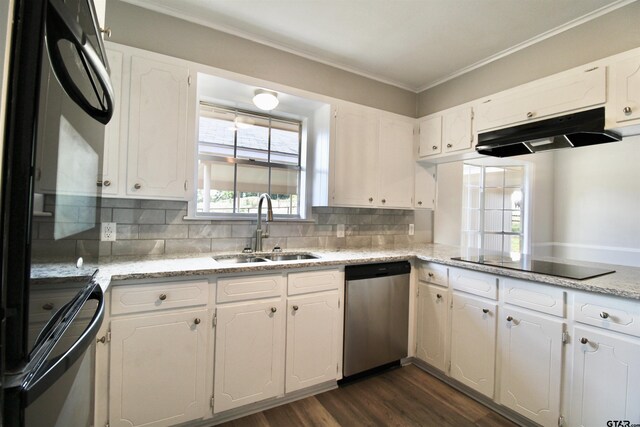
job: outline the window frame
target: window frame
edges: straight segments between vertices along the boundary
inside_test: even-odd
[[[198,104],[197,116],[198,120],[197,125],[198,132],[195,143],[194,171],[197,178],[200,158],[211,161],[222,162],[234,165],[233,191],[234,195],[233,202],[233,212],[229,213],[213,212],[204,212],[198,211],[198,184],[194,185],[193,195],[189,202],[188,211],[190,219],[215,220],[255,220],[257,213],[245,213],[235,212],[238,207],[238,165],[260,166],[267,169],[269,178],[267,194],[271,195],[271,185],[272,169],[297,170],[297,214],[282,214],[274,213],[274,217],[288,221],[304,220],[305,208],[303,201],[305,200],[302,175],[306,169],[306,165],[301,164],[306,157],[303,152],[305,145],[303,140],[304,128],[304,121],[227,106],[200,100]],[[220,110],[238,115],[253,117],[263,120],[268,120],[267,161],[247,158],[238,158],[238,132],[234,131],[233,150],[233,156],[200,154],[200,119],[202,115],[200,111],[201,106]],[[272,125],[274,121],[298,126],[298,143],[297,164],[292,164],[272,162]],[[210,143],[214,145],[223,145],[221,144]]]

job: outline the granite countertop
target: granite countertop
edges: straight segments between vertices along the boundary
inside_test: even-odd
[[[97,279],[104,291],[114,281],[229,274],[245,272],[257,272],[329,266],[396,261],[416,259],[440,263],[446,265],[569,288],[619,296],[627,298],[640,299],[640,268],[563,260],[558,261],[612,269],[617,272],[590,279],[577,280],[507,269],[496,266],[476,264],[450,259],[460,255],[460,248],[437,244],[422,244],[401,248],[392,248],[337,250],[330,251],[318,249],[287,251],[285,253],[309,252],[318,255],[319,259],[241,264],[224,264],[216,262],[211,258],[225,254],[200,254],[166,258],[130,258],[101,263]],[[78,276],[77,270],[61,268],[60,264],[42,264],[33,269],[33,278],[44,281],[62,281]]]

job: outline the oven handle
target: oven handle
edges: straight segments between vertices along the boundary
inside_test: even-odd
[[[56,76],[67,93],[86,113],[101,123],[108,124],[114,112],[114,93],[108,72],[100,57],[88,41],[85,33],[80,26],[70,14],[67,8],[61,0],[48,0],[49,10],[47,14],[47,47],[52,67]],[[90,103],[71,77],[65,66],[57,44],[58,39],[65,39],[72,43],[76,49],[102,108],[96,108]],[[104,95],[104,100],[99,94],[90,70],[94,73]]]
[[[98,305],[90,323],[80,337],[65,353],[50,361],[39,371],[43,372],[23,386],[22,393],[26,407],[34,401],[63,375],[85,352],[94,342],[102,323],[104,317],[105,305],[104,293],[99,285],[97,284],[87,300],[98,300]]]

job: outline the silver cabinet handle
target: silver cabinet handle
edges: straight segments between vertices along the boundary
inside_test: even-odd
[[[602,319],[606,319],[609,318],[609,314],[608,313],[603,311],[599,314]]]
[[[526,113],[527,118],[531,118],[535,115],[534,114],[533,112],[527,112],[527,115]]]
[[[625,115],[630,115],[632,112],[632,108],[628,106],[627,106],[623,108],[623,111]]]
[[[446,145],[447,148],[452,148],[453,146],[453,145],[449,143],[449,144]]]
[[[485,309],[487,308],[483,309],[482,308],[482,312],[485,314],[489,313],[489,309]]]
[[[160,294],[159,299],[159,300],[163,301],[167,299],[167,295],[165,294]]]
[[[276,307],[271,307],[271,312],[274,313],[278,310],[277,309]]]
[[[141,184],[137,183],[136,184],[135,182],[134,187],[136,190],[141,188]]]
[[[369,200],[369,202],[373,202],[374,198],[373,200],[373,197],[370,197]]]
[[[442,297],[442,295],[440,294],[438,294],[436,295],[437,299],[441,299]]]
[[[582,344],[586,344],[590,341],[586,338],[584,337],[583,338],[582,337],[580,341]]]
[[[509,316],[505,319],[509,322],[513,321],[513,317],[511,316]]]
[[[428,277],[432,278],[434,277],[434,273],[433,272],[429,272],[428,275]]]
[[[432,148],[433,150],[437,150],[438,148],[438,146],[437,145],[433,145]]]
[[[100,343],[105,344],[107,342],[106,337],[107,336],[103,336],[97,339],[97,343]]]
[[[43,310],[49,311],[53,309],[54,308],[54,304],[49,302],[50,303],[45,303],[42,307]]]
[[[199,325],[201,322],[200,318],[195,318],[194,320],[194,324],[197,325]]]
[[[382,201],[381,199],[382,203],[386,203],[386,199],[382,199]]]
[[[108,38],[111,38],[112,32],[111,28],[107,26],[108,27],[102,28],[100,28],[99,31],[105,35],[107,39]]]
[[[422,205],[422,201],[418,201],[418,205]]]
[[[103,184],[105,187],[109,187],[111,184],[110,180],[105,180],[103,183]]]
[[[294,311],[296,311],[300,308],[296,305],[295,305],[292,307]]]

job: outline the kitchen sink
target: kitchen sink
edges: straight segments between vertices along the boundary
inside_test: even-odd
[[[279,253],[273,254],[264,255],[264,258],[268,259],[272,261],[285,261],[300,260],[317,259],[320,257],[310,254],[288,254]]]
[[[214,261],[221,263],[228,264],[237,264],[248,263],[265,262],[268,260],[262,257],[252,256],[232,255],[230,256],[226,256],[214,257]]]

